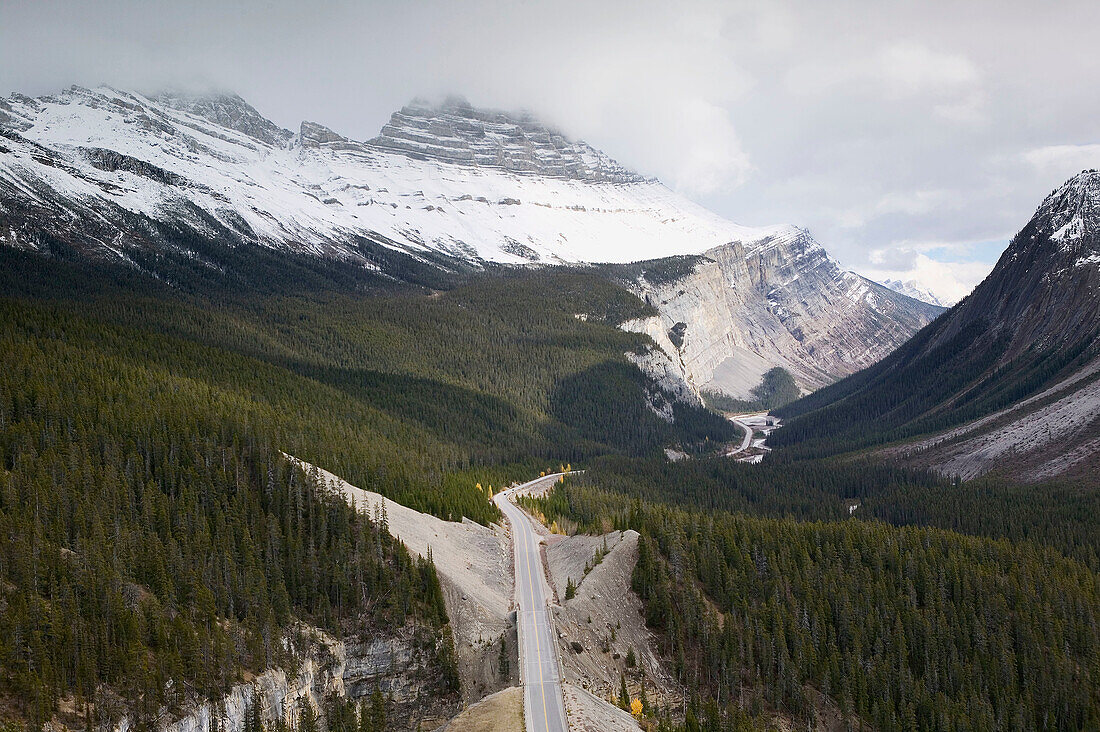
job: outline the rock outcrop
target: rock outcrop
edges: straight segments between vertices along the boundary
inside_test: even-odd
[[[752,242],[733,241],[673,267],[665,260],[623,267],[628,286],[660,312],[659,318],[624,323],[625,329],[649,334],[668,358],[644,363],[649,374],[668,384],[667,372],[674,369],[694,393],[708,389],[747,399],[766,371],[777,365],[787,369],[805,391],[813,390],[878,361],[942,312],[941,308],[914,300],[840,268],[805,230],[789,227],[763,240]]]
[[[377,137],[368,142],[372,146],[468,166],[482,166],[529,174],[605,183],[640,183],[646,180],[586,143],[569,139],[561,132],[544,124],[530,114],[512,114],[501,111],[478,109],[459,97],[450,97],[437,106],[418,99],[392,115]]]
[[[235,685],[229,693],[216,703],[204,702],[195,706],[183,716],[159,727],[160,732],[209,732],[212,728],[225,732],[243,732],[247,714],[254,702],[260,701],[260,716],[268,725],[280,720],[293,728],[302,705],[309,705],[317,715],[322,712],[324,700],[330,696],[359,700],[369,696],[377,687],[391,704],[395,728],[413,720],[437,720],[454,712],[454,704],[443,704],[430,693],[435,671],[424,664],[424,654],[411,634],[401,632],[373,639],[336,640],[319,629],[303,626],[298,628],[297,639],[305,642],[295,674],[281,668],[270,669],[250,680]],[[128,732],[131,724],[125,718],[112,732]]]

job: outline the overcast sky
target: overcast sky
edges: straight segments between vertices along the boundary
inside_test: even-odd
[[[944,297],[958,298],[986,274],[1006,244],[1051,189],[1082,168],[1100,167],[1100,2],[846,2],[813,0],[738,2],[555,0],[551,2],[363,2],[122,0],[93,2],[0,0],[0,92],[51,93],[74,83],[151,90],[167,86],[235,90],[270,118],[291,129],[310,118],[358,140],[374,136],[391,112],[413,97],[461,93],[476,105],[531,109],[575,137],[584,138],[640,172],[650,174],[740,224],[791,222],[806,227],[846,266],[876,278],[916,276]]]

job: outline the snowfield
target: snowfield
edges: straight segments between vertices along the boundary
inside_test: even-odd
[[[16,95],[0,101],[0,126],[10,130],[0,162],[0,182],[48,207],[58,196],[92,205],[99,200],[163,222],[185,218],[201,229],[201,212],[263,244],[322,254],[354,255],[340,244],[357,235],[379,235],[396,248],[412,252],[438,251],[462,258],[505,263],[624,262],[700,252],[731,241],[762,242],[789,227],[750,228],[734,224],[685,199],[654,180],[623,178],[626,182],[590,180],[578,175],[551,176],[484,165],[449,162],[381,144],[351,142],[316,124],[303,123],[300,135],[277,129],[237,97],[198,101],[169,97],[153,98],[103,87],[91,90],[75,87],[56,96],[33,99]],[[94,157],[106,149],[168,172],[135,171],[132,164],[110,170]],[[608,165],[592,153],[577,157],[581,164]]]

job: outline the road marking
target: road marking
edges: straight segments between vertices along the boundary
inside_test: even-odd
[[[534,572],[532,568],[532,551],[538,552],[540,543],[532,525],[524,511],[509,499],[517,491],[513,489],[498,496],[502,510],[506,504],[509,510],[505,512],[514,525],[513,539],[516,552],[520,551],[519,536],[522,531],[518,523],[522,521],[526,530],[523,544],[524,560],[515,567],[517,582],[522,582],[525,570],[528,584],[528,594],[531,607],[528,611],[531,630],[535,633],[537,662],[545,732],[550,732],[545,672],[541,655],[541,642],[534,589]],[[552,622],[548,606],[544,604],[541,611],[546,613],[546,623],[549,636],[548,652],[553,650],[554,640],[552,630]],[[563,730],[568,730],[568,723],[560,696],[558,700],[560,715],[556,709],[556,716],[561,722]],[[525,683],[525,701],[530,691],[529,685],[533,680],[533,675],[527,673],[529,664],[524,662],[524,673],[531,677]],[[557,475],[537,479],[518,487],[520,490]],[[560,678],[553,683],[560,684]],[[529,723],[534,721],[528,718]]]
[[[540,688],[543,706],[545,729],[549,732],[548,718],[545,689],[545,682],[542,665],[541,654],[541,647],[537,619],[533,614],[531,619],[535,621],[534,632],[536,643],[540,681]],[[531,548],[528,544],[526,555],[526,561],[528,573],[528,582],[532,608],[535,604],[533,588],[533,577],[530,566],[531,558]],[[534,531],[528,526],[528,533],[533,538]],[[527,520],[521,516],[521,520]]]

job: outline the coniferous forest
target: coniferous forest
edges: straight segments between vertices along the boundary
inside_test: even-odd
[[[800,448],[777,451],[759,466],[712,456],[738,433],[719,415],[674,403],[623,355],[644,348],[644,338],[615,328],[622,319],[650,314],[645,304],[597,275],[575,271],[495,272],[421,286],[388,286],[355,295],[323,284],[298,291],[288,282],[233,293],[160,285],[110,271],[41,262],[5,268],[0,361],[0,591],[0,695],[11,718],[33,730],[61,714],[74,729],[127,717],[142,729],[273,665],[294,669],[311,641],[300,629],[315,628],[342,639],[377,631],[412,636],[435,695],[452,699],[460,683],[438,576],[430,560],[414,560],[377,519],[359,514],[287,461],[284,452],[325,468],[357,485],[445,519],[500,520],[478,485],[500,486],[564,462],[587,469],[535,504],[544,516],[573,531],[636,528],[642,535],[633,586],[690,701],[682,716],[657,719],[660,729],[752,729],[774,712],[802,724],[829,713],[865,729],[1088,729],[1100,726],[1098,495],[1076,482],[1019,486],[994,478],[965,483],[850,456],[810,457]],[[387,702],[372,697],[357,708],[332,698],[317,719],[306,709],[294,723],[303,729],[384,729]],[[693,458],[670,463],[661,450],[672,445]]]
[[[181,292],[105,271],[38,262],[42,269],[4,268],[9,297],[0,302],[0,554],[0,695],[22,722],[36,729],[63,710],[74,727],[109,724],[127,716],[137,729],[171,716],[198,699],[217,699],[242,678],[275,665],[293,669],[307,646],[300,624],[340,637],[399,632],[414,638],[429,685],[445,698],[459,685],[439,582],[430,561],[412,559],[376,520],[359,514],[284,459],[284,452],[325,467],[354,483],[445,519],[500,520],[480,489],[537,474],[551,459],[574,460],[617,451],[640,455],[673,441],[692,451],[729,438],[730,425],[703,410],[678,409],[674,426],[644,406],[661,395],[623,356],[642,342],[612,325],[644,305],[598,278],[566,273],[492,278],[469,286],[434,292],[404,287],[353,297],[334,288],[302,295]],[[636,403],[635,420],[592,427],[591,416]]]
[[[678,508],[572,483],[530,503],[549,519],[586,529],[633,528],[642,533],[632,586],[644,601],[647,625],[657,631],[682,683],[695,694],[687,729],[731,729],[767,708],[808,721],[835,709],[849,726],[888,730],[1093,729],[1100,725],[1100,579],[1095,571],[1041,544],[973,537],[929,528],[896,528],[882,522],[858,520],[808,521]]]

